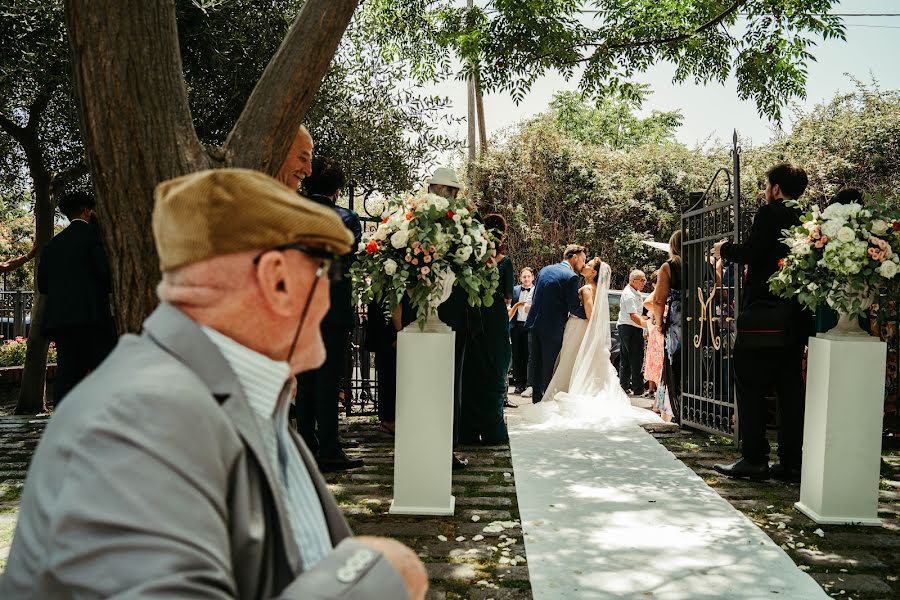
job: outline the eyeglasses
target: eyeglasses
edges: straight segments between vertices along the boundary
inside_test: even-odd
[[[343,280],[343,271],[340,257],[325,249],[300,243],[294,243],[281,246],[264,251],[255,257],[253,261],[254,266],[258,264],[262,256],[268,252],[275,251],[296,250],[305,254],[313,258],[317,258],[322,261],[316,271],[316,277],[321,278],[327,276],[328,282],[337,282]]]

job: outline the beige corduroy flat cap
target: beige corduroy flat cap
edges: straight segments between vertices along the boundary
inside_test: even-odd
[[[155,190],[155,203],[152,218],[153,231],[160,260],[160,270],[164,272],[217,256],[258,249],[263,250],[299,242],[304,242],[323,247],[336,254],[347,254],[351,249],[353,238],[336,211],[301,197],[273,178],[256,171],[241,169],[218,169],[197,172],[160,183]]]

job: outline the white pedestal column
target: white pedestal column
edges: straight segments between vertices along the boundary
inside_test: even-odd
[[[800,500],[794,506],[819,524],[835,524],[881,525],[877,515],[886,356],[886,344],[874,337],[846,337],[823,334],[810,340],[808,362]]]
[[[451,495],[452,475],[452,453],[454,349],[455,333],[448,327],[432,318],[426,327],[426,332],[419,331],[417,322],[412,324],[398,334],[396,428],[394,466],[394,497],[389,510],[390,514],[453,515],[455,508],[455,498]]]

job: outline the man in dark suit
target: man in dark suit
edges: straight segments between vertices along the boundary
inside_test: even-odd
[[[512,349],[512,363],[514,390],[514,394],[522,394],[526,388],[532,385],[528,371],[529,354],[528,345],[528,331],[525,326],[534,291],[534,275],[531,267],[524,267],[520,274],[521,284],[514,287],[512,299],[515,305],[521,305],[510,320],[510,333]]]
[[[793,342],[784,348],[764,349],[741,348],[739,342],[734,351],[734,368],[743,457],[730,465],[714,465],[715,470],[728,476],[763,480],[772,477],[799,482],[802,444],[805,392],[802,376],[802,363],[806,338],[807,323],[812,318],[795,303],[796,307],[796,328],[799,333]],[[787,255],[789,249],[781,240],[783,230],[800,224],[800,212],[785,202],[799,198],[806,189],[808,180],[804,169],[783,162],[770,169],[766,174],[765,203],[757,213],[745,243],[719,242],[713,248],[714,255],[730,262],[746,265],[747,271],[742,300],[745,310],[758,302],[773,302],[780,301],[770,292],[768,280],[779,267],[779,261]],[[766,434],[767,410],[766,396],[773,385],[777,394],[779,415],[778,450],[779,462],[770,469],[768,459],[770,449]]]
[[[44,336],[55,342],[57,350],[57,373],[54,383],[53,402],[56,407],[68,392],[103,361],[115,345],[116,335],[110,309],[109,295],[111,288],[110,266],[99,233],[91,223],[95,206],[93,197],[86,193],[78,192],[63,196],[59,202],[60,211],[70,220],[69,226],[53,238],[42,251],[39,261],[37,278],[39,293],[47,295],[43,327]]]
[[[562,346],[565,323],[570,314],[586,320],[586,313],[580,302],[578,292],[580,282],[579,275],[586,263],[586,249],[581,245],[567,245],[564,254],[564,260],[559,263],[545,267],[539,272],[530,310],[525,325],[529,331],[530,345],[529,365],[533,380],[533,403],[542,401],[543,394],[552,377],[554,366]]]
[[[338,399],[342,380],[346,374],[350,335],[356,321],[355,300],[348,271],[355,254],[351,252],[340,260],[341,279],[330,284],[330,307],[321,324],[321,331],[326,349],[326,358],[322,367],[298,375],[297,415],[298,429],[307,445],[316,456],[320,468],[323,472],[363,467],[363,460],[349,458],[341,447],[338,432],[339,408]],[[303,186],[310,200],[329,207],[337,212],[354,239],[354,249],[359,245],[362,235],[360,217],[352,210],[336,205],[336,201],[346,182],[344,173],[338,165],[326,159],[313,159],[311,174],[303,180]],[[345,382],[345,393],[349,393],[349,382]]]

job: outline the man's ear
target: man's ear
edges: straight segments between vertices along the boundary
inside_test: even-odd
[[[288,293],[288,267],[286,263],[284,254],[280,252],[267,252],[261,256],[255,270],[255,277],[263,298],[272,310],[280,314],[291,314],[293,306],[291,297]]]

